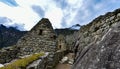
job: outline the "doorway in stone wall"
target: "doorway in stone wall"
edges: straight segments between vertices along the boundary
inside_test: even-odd
[[[62,47],[60,44],[59,47],[60,51]]]

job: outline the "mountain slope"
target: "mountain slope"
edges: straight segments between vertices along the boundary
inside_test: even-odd
[[[59,35],[61,34],[65,36],[68,35],[72,34],[76,31],[78,31],[78,30],[67,28],[63,28],[65,29],[55,29],[56,34]]]
[[[55,29],[56,34],[59,35],[60,35],[60,34],[65,36],[70,35],[75,33],[73,32],[76,32],[80,29],[81,25],[77,24],[75,25],[74,25],[68,28],[65,28]]]
[[[10,46],[15,44],[19,38],[23,36],[26,32],[27,31],[20,31],[13,27],[10,27],[8,28],[3,25],[0,25],[0,48]]]
[[[28,31],[20,31],[13,27],[11,27],[7,28],[6,26],[2,25],[0,25],[0,48],[10,46],[16,44],[16,43],[18,40],[19,39]],[[78,31],[78,29],[73,29],[76,27],[76,25],[73,26],[69,28],[59,29],[55,29],[56,34],[59,35],[61,34],[64,35],[64,36],[73,34],[73,33]],[[73,27],[74,27],[74,28],[73,28]]]

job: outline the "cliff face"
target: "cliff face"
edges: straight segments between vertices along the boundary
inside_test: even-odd
[[[120,44],[119,46],[120,42],[120,9],[115,10],[114,12],[110,12],[97,18],[87,25],[81,27],[81,28],[78,33],[79,33],[78,39],[76,41],[74,46],[75,60],[74,64],[72,68],[73,69],[115,69],[120,68],[120,61],[119,63],[120,59]]]

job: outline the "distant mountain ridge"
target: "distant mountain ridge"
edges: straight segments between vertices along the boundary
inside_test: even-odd
[[[59,35],[64,35],[64,36],[72,34],[76,31],[77,32],[79,30],[67,28],[62,28],[64,29],[55,29],[56,34]]]
[[[79,30],[81,26],[80,24],[76,24],[72,26],[71,25],[70,29]]]
[[[21,31],[17,29],[15,27],[7,27],[3,25],[2,24],[0,25],[0,48],[4,47],[11,46],[17,43],[16,43],[23,35],[26,34],[27,31]],[[55,31],[57,35],[60,35],[61,34],[66,36],[67,35],[73,34],[75,31],[78,31],[78,29],[75,29],[75,27],[78,27],[79,25],[77,24],[72,26],[72,27],[69,27],[69,28],[64,28],[64,29],[55,29]],[[73,27],[74,27],[74,28]]]
[[[73,34],[73,33],[78,31],[80,29],[81,25],[77,24],[76,24],[68,28],[55,29],[55,31],[57,34],[58,35],[63,34],[61,35],[65,35],[64,36]]]
[[[0,27],[0,48],[10,46],[15,44],[18,40],[20,38],[27,32],[25,31],[20,31],[17,29],[13,27],[7,27],[1,24]]]

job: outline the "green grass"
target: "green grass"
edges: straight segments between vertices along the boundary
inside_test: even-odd
[[[38,59],[39,59],[39,57],[44,55],[44,53],[36,53],[38,54],[34,54],[28,57],[23,58],[21,59],[15,60],[17,61],[12,62],[9,64],[5,65],[5,66],[0,68],[1,69],[25,69],[27,65],[28,65],[34,61]]]

